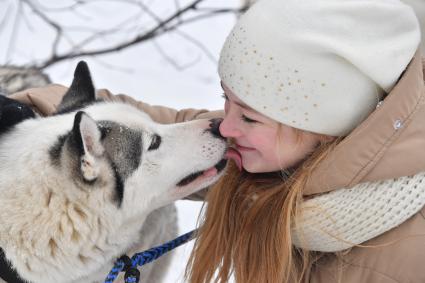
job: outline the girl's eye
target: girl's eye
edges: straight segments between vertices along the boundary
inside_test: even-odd
[[[249,118],[247,116],[243,115],[242,114],[241,118],[244,122],[249,123],[257,123],[257,121]]]
[[[228,98],[226,94],[224,92],[221,96],[223,99],[228,100]]]

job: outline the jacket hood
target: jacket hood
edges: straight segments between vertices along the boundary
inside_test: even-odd
[[[313,172],[306,185],[304,192],[304,196],[329,192],[344,187],[350,187],[365,182],[383,180],[413,175],[425,170],[425,130],[425,94],[423,64],[420,52],[418,50],[394,88],[368,117],[335,147]]]

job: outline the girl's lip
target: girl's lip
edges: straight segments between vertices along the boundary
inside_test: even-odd
[[[239,145],[240,144],[235,144],[237,150],[240,151],[253,151],[256,149],[252,148],[251,148]]]

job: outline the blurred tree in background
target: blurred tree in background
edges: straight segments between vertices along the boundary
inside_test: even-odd
[[[0,63],[0,88],[3,92],[10,93],[31,87],[44,85],[50,82],[49,78],[43,71],[47,68],[64,61],[87,56],[99,57],[110,53],[121,52],[136,45],[149,43],[154,44],[155,48],[168,62],[176,68],[184,69],[191,64],[179,65],[168,53],[170,47],[165,48],[155,40],[163,35],[173,33],[196,47],[211,60],[215,59],[204,44],[195,37],[183,30],[186,25],[195,25],[199,22],[226,14],[241,14],[248,6],[250,1],[234,1],[233,5],[225,5],[226,1],[210,0],[164,0],[158,1],[150,0],[67,0],[63,1],[45,0],[0,0],[0,26],[0,31],[4,61]],[[24,42],[33,42],[38,44],[21,44],[21,37],[26,37]],[[22,60],[13,59],[18,52]],[[42,49],[37,49],[36,46],[42,45]]]

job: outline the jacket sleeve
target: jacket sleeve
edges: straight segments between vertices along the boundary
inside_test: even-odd
[[[223,111],[209,111],[204,109],[200,110],[194,109],[188,109],[176,110],[168,107],[151,105],[140,101],[137,101],[131,97],[123,94],[114,95],[106,89],[101,89],[97,91],[98,98],[100,98],[111,101],[119,101],[131,104],[145,112],[155,121],[162,124],[167,124],[183,122],[198,119],[207,119],[223,117]],[[15,99],[30,106],[39,114],[43,116],[53,115],[68,88],[64,86],[56,84],[52,84],[44,87],[28,89],[11,95],[10,98]],[[188,199],[195,200],[203,200],[206,192],[206,189],[188,197]]]
[[[121,94],[115,95],[111,94],[108,90],[102,89],[98,91],[98,96],[108,100],[120,101],[131,104],[135,106],[143,111],[149,115],[154,121],[159,123],[164,124],[178,123],[198,119],[207,119],[223,117],[223,111],[211,111],[204,109],[193,109],[189,108],[187,109],[177,110],[170,108],[162,106],[155,105],[151,105],[140,101],[137,101],[131,97]]]
[[[97,91],[97,97],[111,101],[119,101],[131,104],[144,111],[155,121],[162,124],[167,124],[183,122],[198,119],[205,119],[223,117],[223,111],[211,111],[203,109],[187,109],[177,110],[162,106],[150,105],[146,103],[138,101],[131,97],[123,94],[114,95],[104,88]],[[54,113],[62,98],[67,90],[67,88],[61,85],[56,84],[52,84],[44,87],[28,89],[11,95],[10,98],[15,99],[30,106],[39,114],[43,116],[47,116]]]

